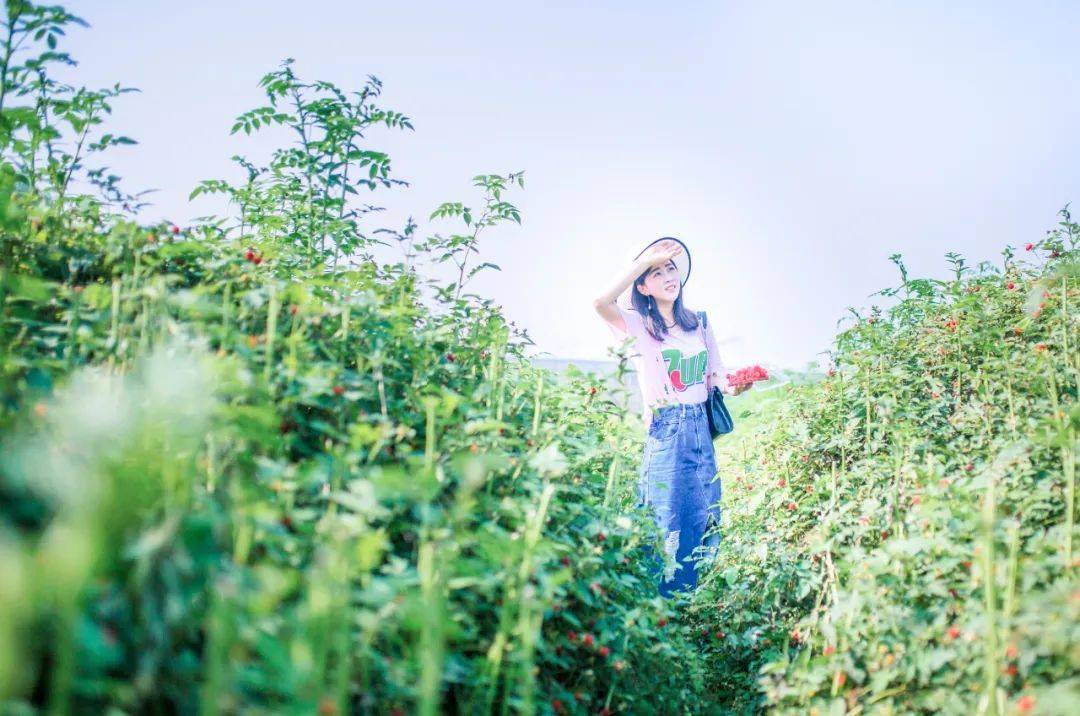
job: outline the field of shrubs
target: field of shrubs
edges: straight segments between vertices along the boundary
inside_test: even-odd
[[[136,140],[110,132],[110,109],[130,88],[92,89],[58,82],[65,35],[86,23],[61,7],[11,1],[0,41],[0,713],[592,714],[709,713],[1073,713],[1080,702],[1080,560],[1075,500],[1078,409],[1077,227],[1066,209],[1048,234],[975,269],[950,254],[955,276],[945,281],[910,278],[899,256],[900,286],[881,292],[891,308],[854,315],[831,349],[828,373],[772,381],[731,402],[737,431],[718,440],[725,515],[722,549],[693,596],[660,598],[643,555],[660,538],[634,499],[643,430],[618,399],[627,346],[615,381],[571,368],[562,378],[529,363],[527,335],[507,321],[498,305],[467,290],[474,275],[499,268],[481,259],[479,237],[514,230],[525,173],[477,175],[463,199],[418,209],[432,226],[380,227],[373,199],[400,184],[378,137],[413,129],[411,117],[383,106],[377,78],[356,89],[304,78],[291,60],[258,79],[266,102],[235,119],[236,141],[270,127],[290,138],[267,157],[235,156],[240,181],[207,179],[192,192],[220,199],[220,213],[187,226],[139,223],[143,198],[102,167]],[[456,279],[441,283],[424,272],[445,263]],[[399,252],[397,263],[374,258],[384,248]]]

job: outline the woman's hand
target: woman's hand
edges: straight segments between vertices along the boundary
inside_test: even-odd
[[[637,263],[643,270],[655,266],[662,265],[683,251],[682,245],[675,241],[668,239],[654,243],[637,259]]]

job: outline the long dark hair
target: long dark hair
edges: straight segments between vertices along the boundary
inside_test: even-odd
[[[654,299],[641,293],[636,287],[644,284],[646,278],[654,267],[650,267],[635,280],[631,288],[631,302],[634,309],[642,316],[645,327],[652,337],[658,341],[662,341],[669,331]],[[680,283],[679,292],[673,304],[673,312],[676,323],[686,331],[696,330],[699,322],[696,313],[686,308],[683,303],[683,289]]]

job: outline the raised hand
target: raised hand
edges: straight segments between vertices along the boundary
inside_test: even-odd
[[[665,264],[669,260],[673,258],[683,251],[682,245],[675,241],[668,239],[652,244],[638,259],[639,264],[647,268]]]

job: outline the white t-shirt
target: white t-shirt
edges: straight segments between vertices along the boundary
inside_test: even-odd
[[[605,321],[614,337],[620,341],[633,337],[630,356],[636,371],[644,405],[642,417],[647,426],[652,422],[652,408],[681,403],[701,403],[707,399],[705,377],[707,373],[712,384],[726,394],[733,392],[726,378],[726,371],[718,350],[710,321],[704,331],[705,341],[700,338],[701,327],[686,332],[679,325],[669,328],[662,342],[654,339],[646,329],[643,317],[637,311],[615,304],[627,327],[627,332],[621,331],[616,324]]]

